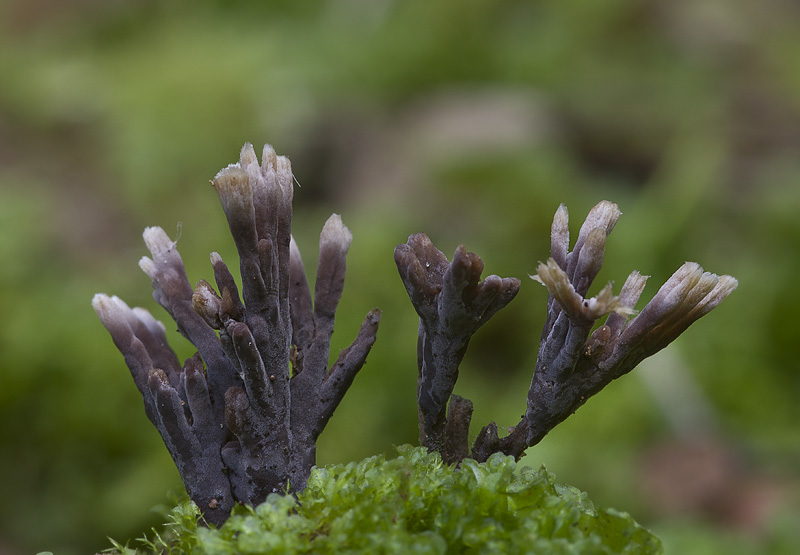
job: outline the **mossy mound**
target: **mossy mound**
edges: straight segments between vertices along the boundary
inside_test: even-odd
[[[398,456],[390,461],[379,455],[357,463],[314,468],[306,489],[297,497],[272,495],[258,507],[240,507],[219,530],[198,525],[199,510],[188,499],[172,510],[167,532],[144,542],[138,550],[116,546],[125,555],[136,553],[200,554],[389,553],[440,554],[451,553],[646,554],[663,552],[660,541],[626,514],[610,509],[595,509],[585,493],[569,486],[557,484],[546,470],[519,466],[512,457],[495,454],[484,465],[468,459],[458,468],[443,463],[440,457],[421,448],[398,447]]]

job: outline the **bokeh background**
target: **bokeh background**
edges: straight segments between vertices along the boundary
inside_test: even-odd
[[[89,306],[94,292],[114,294],[167,318],[150,296],[149,279],[137,269],[143,227],[158,224],[176,237],[192,282],[212,275],[207,253],[216,250],[235,267],[237,258],[209,178],[237,158],[242,142],[270,143],[292,159],[297,181],[294,232],[309,268],[315,268],[318,233],[330,212],[339,212],[354,234],[333,352],[349,344],[366,312],[376,305],[385,311],[376,347],[319,443],[319,463],[353,461],[416,440],[415,372],[416,317],[394,268],[392,249],[410,234],[424,230],[447,255],[461,242],[484,258],[488,273],[524,278],[519,297],[473,338],[456,392],[475,401],[474,432],[490,420],[514,426],[522,412],[544,315],[545,290],[527,277],[548,254],[548,227],[559,202],[569,205],[574,235],[588,209],[605,197],[618,203],[624,214],[609,241],[606,264],[593,291],[611,279],[619,285],[633,268],[652,276],[643,301],[686,259],[739,278],[739,290],[663,353],[606,389],[525,456],[523,463],[547,466],[559,480],[587,490],[596,504],[628,511],[662,537],[669,553],[800,553],[798,486],[800,482],[800,297],[796,292],[800,264],[800,4],[787,0],[611,0],[607,2],[495,0],[310,0],[306,1],[4,0],[0,7],[0,554],[11,555],[47,550],[68,555],[107,549],[109,536],[125,543],[162,521],[158,508],[170,505],[181,490],[180,480],[157,433],[144,416],[141,401],[121,358]],[[183,358],[192,347],[172,332],[172,344]]]

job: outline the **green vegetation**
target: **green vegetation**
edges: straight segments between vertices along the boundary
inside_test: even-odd
[[[512,457],[496,454],[483,464],[467,458],[460,467],[444,464],[438,455],[428,453],[426,448],[398,447],[398,457],[387,460],[381,455],[345,465],[331,465],[313,470],[306,489],[297,498],[273,494],[259,507],[240,507],[220,529],[210,529],[198,524],[199,510],[187,499],[170,512],[166,533],[155,532],[136,549],[116,545],[123,554],[145,553],[177,555],[273,554],[407,553],[430,554],[461,553],[620,554],[661,554],[660,542],[625,513],[609,509],[596,509],[583,491],[556,483],[547,470],[519,467]]]

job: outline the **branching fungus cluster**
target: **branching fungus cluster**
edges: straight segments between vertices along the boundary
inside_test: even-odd
[[[595,297],[585,298],[602,265],[607,238],[621,214],[616,204],[603,200],[588,213],[573,248],[569,253],[568,213],[564,204],[557,209],[551,229],[551,258],[545,263],[540,263],[534,278],[548,288],[547,317],[542,335],[524,416],[507,436],[500,438],[494,421],[483,428],[470,448],[467,437],[473,406],[468,400],[452,394],[460,363],[472,334],[517,294],[519,280],[491,275],[480,283],[483,261],[460,245],[451,264],[424,234],[413,235],[395,250],[395,261],[410,298],[420,318],[418,345],[418,400],[421,444],[441,452],[444,459],[455,463],[468,456],[482,462],[497,451],[517,458],[610,382],[633,369],[640,361],[665,347],[695,321],[715,307],[737,287],[737,281],[730,276],[707,273],[696,263],[687,262],[668,280],[640,313],[628,321],[648,279],[635,270],[630,274],[617,297],[608,283]],[[605,316],[605,322],[594,330],[595,323]]]
[[[96,294],[92,305],[124,358],[144,399],[146,415],[158,429],[180,473],[188,493],[210,524],[224,523],[235,503],[259,504],[272,492],[302,491],[316,459],[316,440],[364,363],[376,337],[381,312],[375,308],[366,317],[354,342],[328,367],[335,314],[343,290],[347,252],[353,236],[334,213],[323,226],[313,300],[298,248],[291,236],[293,178],[289,161],[265,145],[260,165],[251,144],[244,145],[239,162],[220,171],[213,180],[240,258],[241,290],[218,253],[210,254],[216,288],[204,280],[192,288],[174,242],[159,227],[147,228],[143,237],[152,257],[140,260],[140,267],[151,278],[155,299],[177,323],[178,329],[198,350],[182,365],[166,342],[165,327],[145,309],[128,307],[120,298]],[[606,385],[670,343],[692,323],[719,304],[737,285],[735,278],[706,273],[696,263],[684,263],[637,316],[633,310],[647,279],[634,270],[616,297],[609,284],[594,297],[585,297],[601,266],[607,238],[621,214],[616,205],[604,200],[591,210],[570,253],[567,207],[558,208],[552,225],[551,259],[539,265],[535,278],[548,288],[547,317],[522,421],[502,438],[494,421],[483,428],[472,445],[468,444],[472,402],[453,394],[460,364],[473,334],[518,294],[520,280],[490,275],[482,281],[483,260],[460,245],[450,263],[424,234],[417,234],[395,249],[395,262],[419,319],[417,395],[421,443],[451,463],[470,457],[482,462],[497,451],[517,458]]]
[[[335,313],[343,291],[346,255],[353,237],[338,215],[332,215],[323,227],[313,303],[299,251],[291,237],[293,179],[289,161],[265,145],[260,166],[251,144],[244,145],[239,162],[221,170],[213,180],[239,254],[242,283],[241,295],[231,272],[217,253],[210,254],[217,290],[203,280],[192,290],[176,246],[161,228],[146,228],[143,238],[153,258],[143,258],[139,265],[152,281],[155,299],[178,324],[178,329],[197,349],[197,354],[181,365],[166,341],[163,325],[142,308],[130,308],[116,297],[97,294],[92,304],[123,356],[144,399],[146,415],[158,429],[177,466],[188,493],[211,524],[224,522],[236,502],[255,504],[264,500],[269,493],[302,490],[315,460],[315,442],[366,359],[375,339],[381,313],[376,309],[368,314],[354,342],[327,368]]]

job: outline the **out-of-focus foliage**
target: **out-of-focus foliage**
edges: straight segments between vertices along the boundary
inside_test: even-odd
[[[140,550],[118,546],[123,554],[150,553],[222,555],[226,554],[367,553],[413,553],[436,554],[469,552],[566,554],[661,554],[661,542],[626,514],[610,509],[595,509],[585,493],[557,483],[545,469],[518,468],[513,458],[495,453],[483,464],[467,458],[459,468],[444,464],[438,454],[431,454],[421,447],[401,446],[397,457],[388,461],[380,455],[362,461],[316,468],[312,473],[307,487],[298,498],[273,494],[260,506],[241,509],[218,530],[197,525],[198,508],[186,500],[171,512],[167,534],[153,533],[153,538],[142,541]]]
[[[800,550],[797,528],[778,524],[797,520],[800,368],[796,358],[800,227],[800,12],[789,0],[617,0],[605,2],[503,0],[250,2],[130,0],[11,0],[0,4],[0,301],[5,317],[0,333],[0,487],[0,552],[86,553],[105,546],[105,537],[133,538],[160,520],[150,509],[180,489],[178,475],[143,409],[125,366],[88,304],[94,292],[105,291],[166,318],[151,299],[148,280],[135,266],[145,251],[139,235],[147,224],[175,230],[191,281],[210,277],[209,251],[236,260],[210,179],[246,142],[269,142],[291,158],[298,181],[294,234],[307,260],[314,260],[318,232],[329,213],[339,212],[354,235],[332,354],[347,345],[370,307],[384,309],[378,340],[366,365],[320,440],[319,463],[347,463],[416,440],[416,319],[394,268],[392,248],[422,230],[448,253],[461,242],[484,259],[488,273],[524,278],[548,255],[549,223],[559,202],[566,202],[577,220],[602,197],[618,203],[624,213],[610,242],[599,285],[638,269],[659,285],[686,259],[739,278],[740,288],[720,308],[694,327],[662,357],[605,390],[527,454],[527,464],[547,463],[564,481],[589,492],[598,504],[628,509],[683,554],[718,544],[716,551],[755,553],[775,546],[790,554]],[[543,288],[526,280],[518,297],[473,339],[456,392],[475,401],[474,424],[514,425],[522,412],[545,309]],[[688,460],[684,440],[698,430],[714,438],[727,472],[699,462],[685,474],[671,474],[652,460]],[[190,357],[189,346],[173,333],[170,341]],[[666,491],[685,493],[667,503]]]

